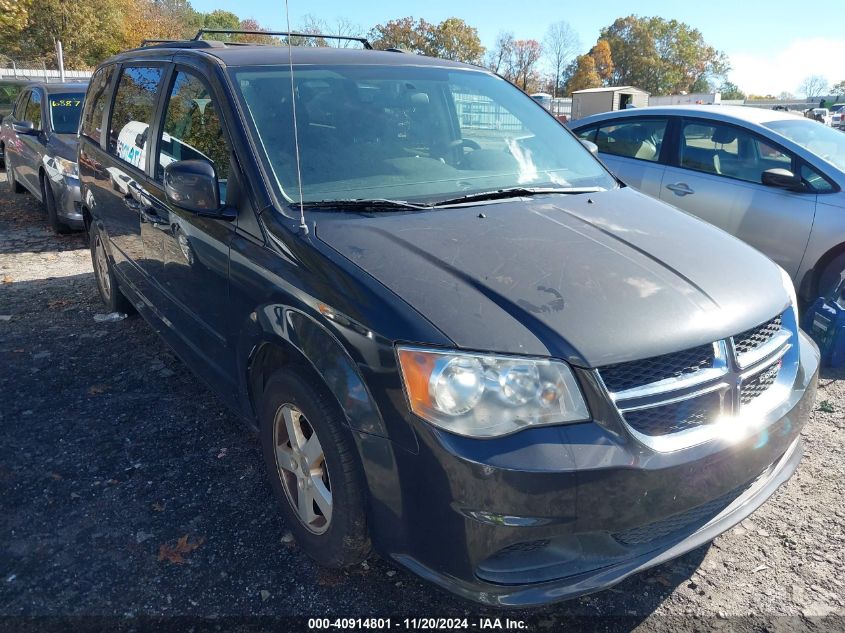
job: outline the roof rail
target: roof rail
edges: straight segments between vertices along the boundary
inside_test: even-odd
[[[212,40],[181,40],[159,39],[143,40],[139,48],[183,48],[188,49],[211,48],[218,48],[226,46],[223,42]]]
[[[314,33],[287,32],[277,31],[242,30],[236,29],[207,29],[203,28],[198,30],[197,35],[192,39],[195,41],[203,41],[203,35],[208,34],[255,35],[308,38],[314,39],[318,38],[325,39],[355,41],[361,43],[366,50],[373,50],[371,43],[364,37],[334,35]]]

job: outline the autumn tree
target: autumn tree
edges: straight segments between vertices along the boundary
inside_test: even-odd
[[[554,97],[558,97],[563,84],[562,76],[567,64],[580,48],[580,41],[576,31],[565,21],[560,21],[549,25],[544,41],[544,46],[552,71],[551,92]]]
[[[568,96],[576,91],[586,89],[600,87],[602,84],[601,78],[596,69],[596,64],[595,59],[590,53],[578,56],[574,62],[574,69],[566,85],[565,92]]]
[[[237,15],[229,11],[219,9],[202,15],[202,28],[211,29],[234,30],[240,29],[241,20]],[[214,34],[214,39],[218,39],[224,41],[229,41],[232,37],[224,34]]]
[[[28,12],[33,0],[0,0],[0,30],[5,33],[7,30],[11,32],[20,31],[26,24],[29,16]]]
[[[828,89],[828,82],[826,78],[820,75],[810,75],[803,80],[799,87],[799,91],[806,96],[807,99],[814,99],[824,94]]]
[[[503,32],[498,35],[494,46],[488,53],[485,60],[485,66],[494,72],[505,76],[510,75],[513,50],[515,39],[513,33],[507,32]]]
[[[742,100],[746,99],[746,94],[735,84],[726,80],[720,87],[721,98],[725,100]]]
[[[422,19],[417,20],[412,17],[405,17],[377,25],[369,32],[369,37],[375,47],[380,49],[397,48],[424,55],[472,63],[480,63],[484,54],[484,49],[477,34],[477,30],[458,18],[449,18],[436,25],[430,23]]]
[[[364,37],[364,29],[360,26],[343,17],[337,19],[331,23],[326,20],[311,14],[307,14],[304,18],[303,25],[299,30],[304,33],[332,35],[345,38],[348,37]],[[341,48],[345,48],[359,46],[353,40],[345,39],[332,39],[316,38],[323,41],[323,45]]]
[[[542,56],[542,47],[538,41],[530,39],[528,40],[514,40],[513,46],[511,66],[508,79],[518,87],[527,92],[533,92],[539,81],[539,74],[536,67]]]
[[[841,95],[845,95],[845,80],[842,80],[831,86],[830,90],[831,94],[839,96]]]
[[[589,56],[594,60],[595,70],[603,84],[610,82],[613,76],[614,66],[610,47],[607,41],[600,39],[596,44],[589,52]]]
[[[641,17],[632,15],[615,20],[613,24],[600,30],[600,40],[605,40],[609,46],[614,66],[610,81],[617,85],[634,85],[655,94],[671,94],[684,91],[689,92],[696,82],[723,76],[729,68],[725,55],[706,43],[701,32],[682,22],[655,17]]]
[[[24,4],[25,14],[17,11],[15,21],[4,21],[0,37],[0,50],[13,57],[30,61],[42,61],[55,66],[56,60],[55,45],[57,40],[62,40],[66,68],[89,67],[125,47],[125,24],[130,18],[126,10],[126,3],[114,0],[89,0],[77,3],[56,2],[52,0],[32,0]]]
[[[482,45],[476,28],[470,26],[459,18],[451,17],[430,28],[426,36],[432,56],[440,57],[446,59],[468,63],[480,64],[484,55],[485,49]]]

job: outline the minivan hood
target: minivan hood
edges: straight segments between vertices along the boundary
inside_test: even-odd
[[[776,264],[747,245],[715,227],[628,188],[594,194],[554,195],[423,212],[369,215],[319,213],[315,235],[386,286],[425,316],[460,348],[563,358],[577,365],[593,367],[676,351],[736,334],[768,320],[785,308],[790,301]]]

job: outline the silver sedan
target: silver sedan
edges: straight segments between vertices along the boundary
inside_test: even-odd
[[[777,111],[740,106],[667,106],[603,113],[572,122],[571,128],[581,139],[593,142],[609,168],[625,183],[709,222],[747,242],[769,256],[789,273],[804,300],[828,292],[845,271],[845,134],[812,120]]]

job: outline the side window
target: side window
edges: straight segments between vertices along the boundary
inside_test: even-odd
[[[762,183],[762,172],[774,168],[790,169],[792,164],[792,156],[758,139],[752,134],[737,127],[722,124],[696,123],[685,123],[681,134],[680,151],[680,166],[687,168],[754,183]]]
[[[176,75],[168,100],[159,146],[159,156],[155,173],[157,180],[162,181],[164,176],[164,168],[172,162],[182,160],[206,160],[214,165],[220,184],[221,200],[225,199],[225,184],[229,173],[230,150],[224,136],[219,111],[214,99],[204,82],[191,74],[179,70]]]
[[[14,118],[17,120],[25,120],[25,113],[27,105],[28,105],[30,92],[25,90],[20,96],[16,104],[14,112]]]
[[[81,133],[99,145],[102,139],[102,119],[108,101],[106,92],[111,83],[115,67],[109,66],[98,71],[91,80],[86,97],[82,116]]]
[[[813,191],[821,193],[828,193],[834,191],[835,189],[833,185],[817,171],[808,165],[804,164],[801,168],[799,173],[801,178],[806,184],[810,186]]]
[[[109,153],[143,170],[145,165],[148,132],[154,113],[158,89],[163,73],[162,67],[125,67],[122,72],[117,86],[109,129],[108,149]]]
[[[591,127],[593,128],[588,128],[575,132],[576,136],[580,139],[590,141],[595,143],[596,134],[598,129],[597,127]]]
[[[636,120],[624,121],[617,124],[605,125],[600,127],[594,141],[598,146],[600,152],[653,162],[658,161],[668,121],[664,119],[640,119]]]
[[[25,110],[24,119],[33,123],[36,130],[42,130],[42,120],[41,95],[36,89],[30,92],[30,98]]]

